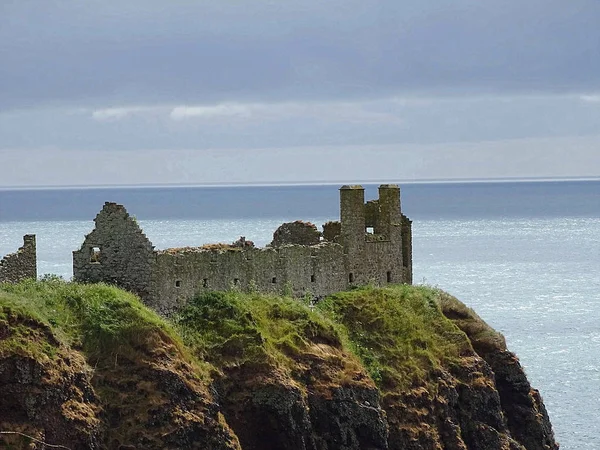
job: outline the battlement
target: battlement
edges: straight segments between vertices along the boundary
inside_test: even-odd
[[[73,272],[75,281],[112,283],[136,293],[150,306],[164,314],[169,314],[199,291],[237,289],[276,293],[289,293],[297,297],[309,295],[317,298],[361,284],[412,283],[411,223],[400,211],[400,188],[395,185],[383,185],[379,187],[379,199],[364,203],[364,187],[357,185],[340,187],[340,222],[326,222],[321,233],[313,223],[298,221],[283,224],[273,233],[273,241],[265,248],[258,248],[244,237],[231,244],[206,244],[201,246],[156,250],[139,226],[122,205],[106,202],[95,219],[95,228],[86,237],[80,249],[73,252]]]
[[[23,245],[14,253],[9,254],[3,257],[0,261],[0,282],[11,282],[15,283],[28,278],[37,279],[37,263],[36,236],[32,234],[23,236]]]

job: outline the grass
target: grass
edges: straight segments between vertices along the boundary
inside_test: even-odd
[[[245,365],[258,368],[267,365],[291,371],[304,354],[317,344],[326,344],[348,354],[354,353],[383,392],[409,388],[432,379],[437,369],[453,363],[462,355],[472,350],[470,342],[459,328],[442,314],[440,306],[450,304],[444,293],[432,288],[398,285],[382,288],[366,287],[332,295],[320,302],[314,310],[304,302],[285,297],[235,291],[204,293],[193,298],[169,322],[142,305],[138,298],[115,287],[102,284],[86,285],[51,278],[43,281],[27,281],[12,285],[0,285],[0,337],[3,329],[12,329],[10,339],[0,339],[0,355],[10,350],[51,357],[56,345],[41,339],[28,339],[27,320],[43,324],[58,340],[83,351],[90,362],[107,363],[121,355],[134,357],[141,343],[168,342],[183,355],[193,355],[207,373],[210,368],[203,360],[220,369]],[[15,326],[15,317],[20,317],[21,325]],[[491,333],[488,329],[480,331],[481,336]],[[457,314],[464,314],[454,305]]]
[[[0,324],[10,325],[11,339],[0,340],[0,354],[16,342],[20,342],[22,352],[29,352],[33,355],[50,352],[49,348],[39,348],[44,343],[21,339],[32,323],[44,324],[54,337],[66,345],[83,351],[90,362],[94,363],[109,357],[113,358],[133,351],[137,344],[151,340],[158,335],[164,340],[174,344],[177,349],[184,351],[183,344],[168,322],[144,306],[137,297],[115,287],[102,284],[89,285],[67,282],[57,278],[50,278],[42,281],[29,280],[16,284],[0,284]]]
[[[282,368],[291,368],[294,358],[304,351],[314,342],[322,342],[337,346],[342,346],[342,337],[338,326],[318,312],[314,312],[304,303],[288,297],[280,297],[255,293],[247,294],[234,291],[205,293],[196,296],[186,305],[174,319],[178,330],[196,355],[218,367],[236,366],[243,364],[273,364]]]
[[[407,388],[431,381],[437,370],[455,362],[464,354],[473,351],[470,342],[459,328],[442,314],[440,306],[444,294],[434,288],[395,285],[385,288],[366,287],[329,296],[313,310],[305,303],[291,298],[235,292],[215,292],[198,295],[175,317],[177,329],[195,354],[219,368],[251,364],[271,363],[283,368],[292,368],[303,352],[308,351],[313,343],[324,343],[356,355],[361,360],[371,377],[384,392]]]
[[[454,362],[464,353],[471,350],[471,345],[465,335],[449,320],[442,313],[439,305],[440,291],[431,288],[402,285],[396,285],[385,288],[367,287],[331,295],[319,304],[318,308],[325,316],[346,327],[350,344],[353,350],[362,361],[375,382],[384,392],[407,388],[430,381],[436,370]]]

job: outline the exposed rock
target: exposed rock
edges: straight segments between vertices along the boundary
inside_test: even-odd
[[[209,449],[230,450],[239,449],[238,441],[227,425],[217,404],[202,380],[194,373],[194,369],[182,359],[177,348],[167,341],[162,341],[157,335],[153,346],[142,346],[134,358],[121,357],[112,364],[105,360],[96,369],[96,375],[92,381],[104,404],[105,413],[103,417],[105,428],[104,441],[112,448],[128,445],[138,449]]]
[[[493,372],[495,384],[511,435],[528,450],[544,450],[559,448],[555,442],[549,418],[539,392],[532,388],[516,356],[511,352],[507,350],[505,341],[502,335],[491,328],[472,310],[450,295],[442,292],[440,304],[443,313],[457,325],[469,338],[475,351],[489,366]]]
[[[382,449],[388,449],[388,431],[385,413],[381,407],[378,390],[352,355],[345,354],[334,347],[322,344],[314,346],[313,352],[307,352],[298,361],[298,370],[288,374],[269,364],[262,367],[244,367],[225,370],[224,377],[217,385],[224,413],[228,422],[239,438],[244,450],[255,449],[273,450],[282,449],[314,450],[321,449]]]
[[[0,351],[0,431],[17,431],[54,445],[65,445],[72,449],[101,449],[101,404],[92,387],[92,372],[80,353],[70,351],[60,344],[48,327],[37,321],[9,310],[4,310],[6,317],[0,321],[0,340],[14,351]],[[0,436],[0,444],[14,445],[18,448],[25,448],[29,440],[19,435]],[[43,448],[37,445],[28,448]]]
[[[227,425],[211,395],[191,366],[185,362],[176,347],[158,335],[149,343],[138,343],[139,352],[134,359],[109,355],[93,362],[93,369],[86,361],[82,353],[62,344],[47,326],[40,322],[6,310],[8,320],[0,320],[0,343],[6,344],[0,348],[14,348],[12,352],[0,352],[0,431],[20,432],[51,445],[62,445],[72,450],[109,448],[148,449],[207,449],[234,450],[240,448],[237,439]],[[41,449],[46,447],[20,435],[0,435],[0,447],[13,445],[17,448]]]

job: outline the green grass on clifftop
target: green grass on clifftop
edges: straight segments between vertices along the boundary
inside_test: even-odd
[[[367,287],[331,295],[318,305],[318,310],[346,328],[353,350],[361,359],[374,380],[385,391],[401,388],[427,381],[434,370],[451,363],[466,351],[471,350],[470,343],[464,334],[449,320],[443,315],[439,306],[440,290],[421,286],[394,285],[386,288]]]
[[[136,296],[115,287],[102,284],[89,285],[67,282],[57,278],[50,278],[43,281],[28,280],[17,284],[0,284],[0,326],[10,327],[12,339],[0,340],[0,354],[9,351],[17,351],[21,353],[30,353],[34,356],[52,351],[42,342],[27,342],[27,328],[33,323],[41,323],[48,327],[52,334],[65,344],[74,348],[83,350],[90,361],[116,356],[127,352],[154,333],[159,333],[164,340],[173,342],[178,348],[183,349],[180,339],[173,331],[169,323],[143,305]]]
[[[175,318],[177,326],[187,344],[191,346],[195,354],[218,367],[233,366],[244,364],[255,365],[274,364],[289,368],[293,364],[292,360],[314,342],[321,342],[338,347],[342,346],[342,328],[321,314],[313,311],[303,302],[292,298],[258,294],[246,294],[236,291],[200,293],[186,305]]]
[[[314,343],[325,343],[358,356],[373,379],[384,390],[405,388],[428,381],[436,369],[456,361],[463,354],[472,350],[470,343],[463,332],[442,314],[439,305],[442,292],[432,288],[401,285],[396,285],[385,288],[366,287],[329,296],[312,309],[304,302],[285,297],[235,292],[215,292],[197,295],[176,317],[177,327],[187,344],[191,346],[194,354],[220,368],[245,364],[260,366],[267,362],[280,364],[284,367],[293,367],[294,359]]]
[[[353,353],[359,358],[377,385],[385,391],[406,388],[427,381],[437,369],[454,361],[471,349],[471,344],[462,331],[442,314],[439,306],[443,293],[433,288],[397,285],[384,288],[366,287],[331,295],[311,309],[305,302],[285,297],[233,291],[207,293],[196,296],[171,320],[163,319],[143,305],[137,297],[115,287],[102,284],[87,285],[52,279],[42,281],[28,281],[17,284],[0,284],[0,329],[11,330],[10,339],[0,339],[0,356],[9,352],[51,357],[55,347],[39,340],[28,340],[28,318],[47,327],[51,335],[73,348],[82,350],[90,362],[114,359],[119,355],[135,357],[137,344],[152,342],[152,336],[159,335],[162,341],[171,342],[184,355],[193,354],[200,361],[205,361],[220,369],[242,365],[259,368],[267,365],[292,370],[302,353],[319,344],[326,344],[347,353]]]

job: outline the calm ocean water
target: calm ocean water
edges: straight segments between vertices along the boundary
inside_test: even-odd
[[[565,182],[402,185],[403,211],[413,219],[414,282],[435,285],[455,295],[506,336],[509,348],[518,354],[533,385],[541,391],[562,450],[600,449],[600,260],[600,181]],[[99,189],[0,191],[0,256],[17,249],[24,233],[36,233],[38,237],[38,273],[57,273],[67,278],[71,276],[71,253],[93,227],[92,219],[106,200],[125,204],[157,248],[233,241],[242,235],[261,246],[270,241],[274,230],[283,222],[298,219],[309,220],[319,225],[338,216],[338,192],[335,186],[288,186],[282,187]],[[367,186],[367,198],[376,198],[376,186]]]

